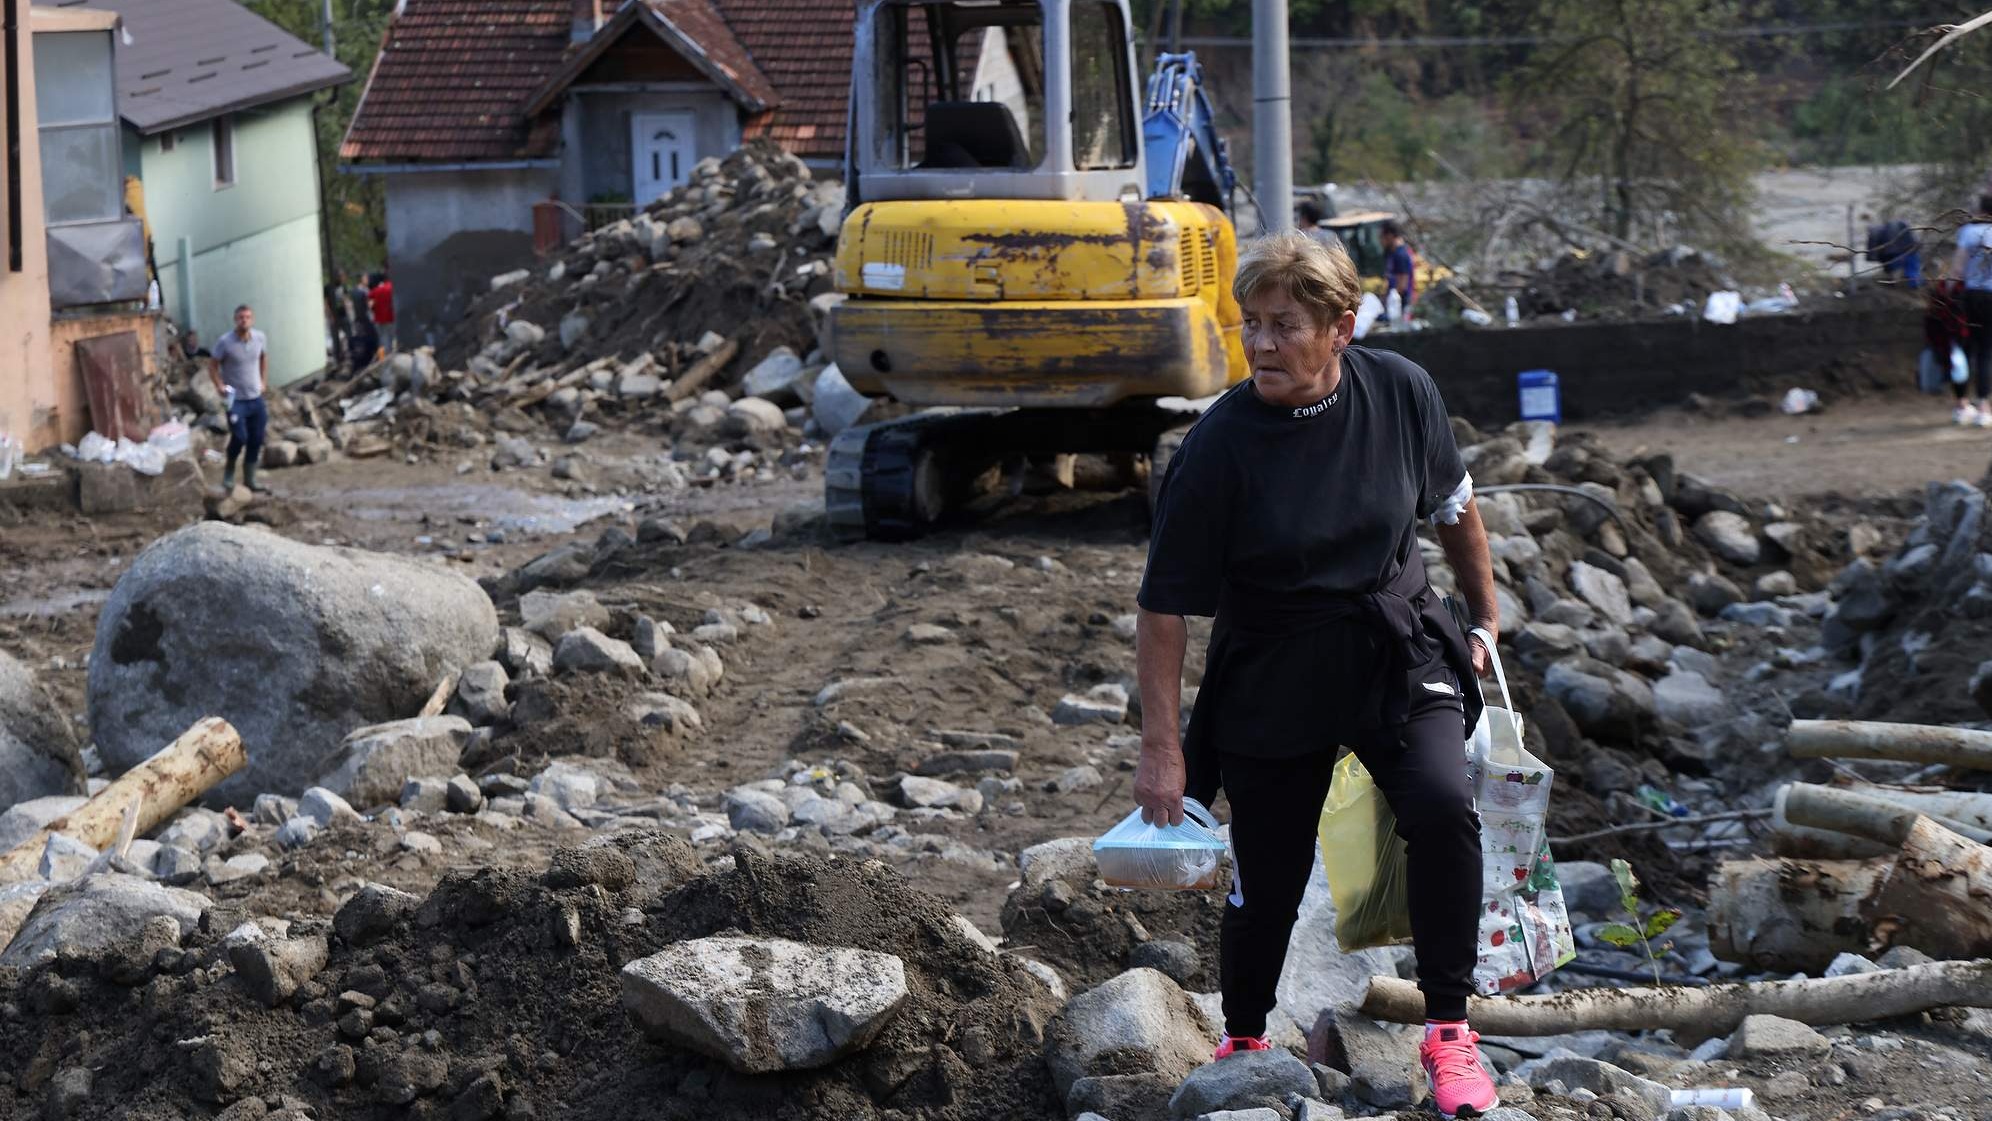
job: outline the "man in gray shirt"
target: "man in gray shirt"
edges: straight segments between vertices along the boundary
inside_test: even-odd
[[[238,307],[234,314],[235,330],[222,335],[211,347],[210,373],[227,406],[231,433],[222,485],[225,492],[234,490],[237,457],[245,453],[243,480],[249,490],[260,493],[268,490],[257,483],[256,475],[265,439],[268,417],[264,395],[267,390],[267,345],[264,333],[253,328],[254,312],[247,304]]]

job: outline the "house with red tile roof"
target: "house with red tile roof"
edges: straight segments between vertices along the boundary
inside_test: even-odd
[[[684,182],[700,159],[723,156],[747,140],[767,136],[823,173],[841,168],[852,53],[853,0],[402,0],[340,151],[345,168],[385,178],[388,256],[395,284],[398,326],[404,346],[438,337],[492,277],[530,261],[536,242],[543,248],[639,208]]]

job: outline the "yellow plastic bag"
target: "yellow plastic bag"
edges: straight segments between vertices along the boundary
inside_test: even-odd
[[[1407,847],[1396,831],[1396,817],[1358,757],[1350,753],[1335,764],[1330,792],[1323,806],[1319,826],[1320,855],[1337,913],[1335,935],[1343,952],[1410,942]]]

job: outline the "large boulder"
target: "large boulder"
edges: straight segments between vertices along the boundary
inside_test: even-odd
[[[42,895],[13,939],[0,954],[0,967],[28,968],[60,956],[87,958],[103,953],[136,934],[153,916],[169,915],[178,923],[182,938],[194,930],[211,903],[205,895],[165,886],[136,876],[107,872],[89,875],[73,883],[52,888]]]
[[[1383,947],[1343,952],[1334,934],[1337,912],[1318,855],[1299,909],[1277,990],[1278,1007],[1302,1025],[1311,1023],[1324,1011],[1353,1009],[1365,999],[1372,975],[1397,976],[1399,962],[1411,954],[1409,947]]]
[[[814,946],[787,940],[716,936],[675,944],[656,954],[630,962],[621,970],[624,1004],[651,1037],[717,1058],[746,1074],[818,1068],[869,1045],[909,997],[903,962],[894,955],[851,948]]]
[[[428,564],[364,551],[306,545],[257,529],[206,522],[173,533],[147,548],[118,583],[102,610],[89,670],[89,710],[94,738],[108,765],[123,770],[146,758],[204,716],[222,716],[242,733],[250,766],[215,789],[214,796],[244,804],[258,792],[298,793],[320,775],[321,765],[352,729],[414,715],[447,672],[491,657],[500,639],[496,612],[484,591],[469,578]]]
[[[52,700],[39,685],[29,668],[0,650],[0,809],[30,799],[83,792],[85,777],[77,743]]]
[[[1087,1076],[1152,1072],[1178,1081],[1206,1062],[1217,1040],[1205,1032],[1202,1019],[1190,997],[1167,976],[1153,969],[1135,968],[1071,999],[1047,1031],[1046,1057],[1059,1094],[1070,1094],[1074,1083]]]

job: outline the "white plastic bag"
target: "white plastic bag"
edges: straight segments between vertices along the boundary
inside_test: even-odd
[[[115,460],[136,472],[148,476],[158,476],[164,472],[167,456],[162,450],[148,443],[135,443],[121,436],[116,443]]]
[[[1165,890],[1193,890],[1214,888],[1223,883],[1221,865],[1227,847],[1209,810],[1194,799],[1184,798],[1184,822],[1177,826],[1144,823],[1138,808],[1094,842],[1093,851],[1101,878],[1111,886]]]
[[[77,446],[76,454],[79,459],[88,462],[111,463],[115,461],[116,447],[114,443],[98,432],[92,431],[84,436]]]
[[[191,439],[189,430],[184,423],[174,419],[155,428],[149,433],[147,443],[157,448],[169,458],[187,454],[191,449]]]
[[[1703,312],[1703,318],[1711,323],[1722,324],[1735,324],[1742,310],[1743,303],[1740,293],[1733,291],[1717,291],[1708,297]]]
[[[1474,981],[1481,995],[1494,995],[1530,984],[1576,957],[1574,936],[1547,842],[1547,816],[1554,771],[1527,751],[1523,741],[1521,717],[1514,710],[1493,636],[1477,630],[1489,650],[1503,705],[1486,705],[1467,747],[1468,769],[1479,814],[1483,871],[1481,916]]]

